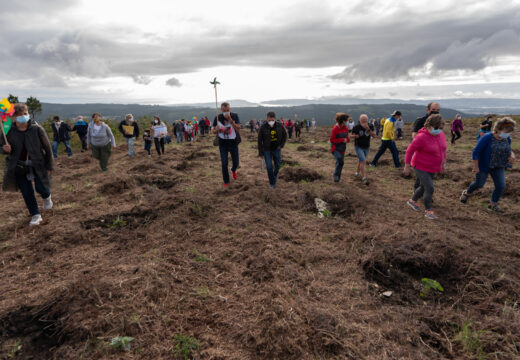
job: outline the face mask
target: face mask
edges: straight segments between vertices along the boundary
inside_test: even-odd
[[[510,137],[510,133],[504,132],[500,133],[499,135],[502,139],[506,139]]]
[[[442,131],[442,129],[432,129],[429,131],[432,135],[436,136],[439,135]]]
[[[159,121],[157,120],[154,121],[155,124],[159,124]]]
[[[16,119],[17,122],[21,124],[25,124],[26,123],[30,120],[30,116],[28,115],[21,115],[23,116],[18,116]]]
[[[439,111],[430,111],[430,114],[439,114]]]
[[[61,123],[61,121],[57,121],[56,123],[55,121],[56,127],[60,127]]]
[[[269,126],[272,127],[274,126],[275,122],[276,121],[268,121]]]
[[[230,112],[223,112],[224,117],[225,116],[230,115]]]

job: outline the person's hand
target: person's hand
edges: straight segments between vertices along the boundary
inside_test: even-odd
[[[512,164],[515,161],[516,157],[514,153],[515,152],[511,152],[511,154],[509,158],[508,159],[508,163]]]
[[[232,120],[231,115],[229,114],[225,114],[224,116],[227,120],[231,122]]]
[[[403,170],[403,175],[407,177],[410,175],[410,166],[409,164],[405,164],[405,166]]]
[[[12,150],[10,145],[8,144],[4,145],[3,144],[2,150],[3,148],[3,151],[7,153],[11,153],[11,149]]]
[[[478,174],[480,171],[478,165],[476,165],[474,166],[472,171],[476,174]]]

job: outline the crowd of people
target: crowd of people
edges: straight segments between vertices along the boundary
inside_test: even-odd
[[[20,191],[31,216],[30,226],[41,224],[42,219],[34,191],[42,197],[44,211],[53,208],[51,197],[51,176],[55,168],[59,145],[63,142],[68,156],[72,156],[71,132],[76,132],[81,142],[81,151],[91,150],[92,157],[98,160],[101,171],[107,171],[112,149],[117,146],[114,135],[99,113],[94,113],[90,122],[86,123],[81,115],[77,117],[72,127],[56,115],[52,120],[53,141],[51,145],[44,129],[29,117],[27,105],[20,103],[15,105],[14,123],[6,138],[0,138],[0,153],[7,154],[3,185],[3,191]],[[362,114],[357,122],[346,113],[337,113],[330,137],[331,152],[335,160],[334,170],[332,175],[334,182],[340,183],[348,143],[354,138],[354,148],[358,161],[353,177],[368,185],[366,165],[372,139],[381,135],[380,147],[369,165],[376,168],[380,158],[388,148],[392,152],[395,168],[402,168],[395,140],[403,137],[403,120],[401,111],[394,111],[388,118],[374,119]],[[434,175],[445,171],[447,145],[444,131],[445,121],[440,114],[440,104],[430,102],[424,116],[415,120],[412,132],[412,140],[406,151],[403,175],[409,176],[413,167],[416,177],[412,197],[406,202],[414,211],[422,211],[418,201],[422,198],[424,205],[424,216],[429,219],[438,218],[433,209]],[[505,188],[505,171],[515,160],[510,135],[517,124],[509,117],[500,118],[494,124],[491,116],[481,123],[472,156],[475,179],[462,193],[460,201],[465,204],[469,197],[486,183],[489,174],[495,183],[488,210],[502,212],[498,204]],[[172,125],[172,134],[178,143],[195,140],[199,133],[206,136],[211,131],[215,134],[214,145],[219,147],[224,188],[228,187],[232,178],[237,181],[240,162],[239,147],[241,140],[241,124],[238,114],[231,112],[231,105],[225,101],[221,106],[221,111],[211,124],[208,118],[175,121]],[[275,189],[282,160],[282,150],[293,134],[299,137],[303,128],[308,132],[316,130],[316,120],[277,119],[275,113],[271,111],[266,114],[266,120],[250,120],[251,132],[258,132],[258,154],[265,163],[270,187]],[[143,131],[144,150],[150,156],[153,141],[158,157],[165,154],[165,143],[171,141],[166,123],[155,115],[149,129]],[[132,114],[127,114],[119,124],[118,129],[127,145],[129,158],[135,156],[134,142],[140,137],[140,129]],[[461,116],[457,115],[451,123],[451,144],[455,145],[464,130]]]

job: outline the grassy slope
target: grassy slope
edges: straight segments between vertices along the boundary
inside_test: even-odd
[[[26,228],[26,211],[19,194],[2,194],[2,204],[8,204],[0,223],[0,359],[12,351],[17,341],[23,346],[16,356],[27,359],[32,353],[45,358],[172,359],[173,338],[179,333],[199,339],[200,349],[191,352],[195,358],[214,359],[333,359],[425,359],[464,358],[513,359],[520,357],[520,273],[519,262],[520,176],[517,169],[508,174],[508,187],[502,203],[508,214],[502,217],[487,213],[484,209],[491,185],[463,206],[456,199],[472,178],[469,157],[474,141],[474,124],[455,148],[449,147],[448,175],[436,179],[435,208],[441,219],[430,222],[404,205],[414,184],[391,167],[390,153],[383,156],[382,166],[370,170],[368,188],[351,178],[355,157],[347,157],[341,185],[331,181],[333,158],[327,150],[328,129],[320,129],[318,134],[305,134],[301,143],[289,143],[284,152],[285,166],[280,177],[296,176],[296,182],[280,180],[276,191],[268,190],[267,178],[256,155],[254,137],[243,136],[240,178],[226,191],[221,189],[220,161],[208,138],[192,145],[168,146],[166,157],[147,159],[142,151],[130,162],[121,146],[112,157],[109,174],[101,174],[86,153],[71,158],[60,156],[53,194],[55,209],[44,215],[45,223],[37,229]],[[116,335],[135,337],[129,355],[109,349],[108,342]],[[314,211],[314,197],[326,199],[334,216],[319,220]],[[442,294],[433,290],[421,297],[423,276],[439,281],[445,290]],[[315,172],[324,178],[316,181],[304,180]],[[387,290],[394,292],[388,299],[380,294]],[[403,151],[408,139],[397,142]],[[370,157],[375,153],[379,141],[374,142]]]

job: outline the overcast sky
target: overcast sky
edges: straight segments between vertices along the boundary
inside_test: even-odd
[[[394,1],[371,0],[353,1],[336,0],[304,1],[239,0],[207,1],[194,0],[169,2],[152,0],[138,2],[113,0],[2,0],[0,63],[3,71],[0,83],[0,97],[12,93],[23,98],[32,95],[46,102],[92,102],[176,104],[213,101],[213,90],[209,82],[215,75],[222,84],[219,90],[221,99],[243,99],[256,102],[278,99],[348,96],[371,98],[422,99],[464,97],[520,97],[520,0]]]

